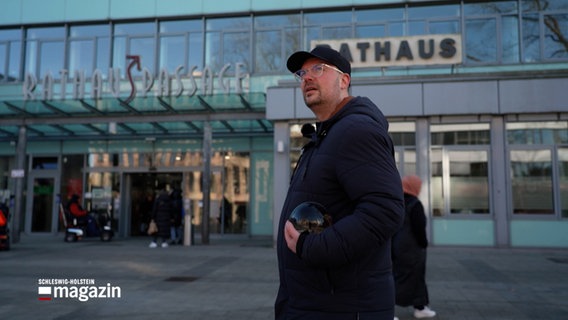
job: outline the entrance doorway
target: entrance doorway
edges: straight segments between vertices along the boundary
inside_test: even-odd
[[[149,222],[153,206],[154,200],[158,191],[167,185],[171,188],[180,188],[182,184],[183,173],[134,173],[130,175],[130,213],[130,236],[147,236],[146,230]]]

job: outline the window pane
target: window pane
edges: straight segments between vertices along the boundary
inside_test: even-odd
[[[182,21],[165,21],[160,23],[160,33],[185,33],[189,31],[199,30],[203,30],[203,25],[201,20],[191,20],[189,21],[186,20]]]
[[[345,27],[326,27],[322,28],[322,39],[339,39],[350,38],[352,37],[351,32],[351,28],[352,27],[349,26]]]
[[[497,61],[497,54],[496,23],[495,19],[474,19],[466,21],[466,51],[467,53],[466,58],[467,62],[474,63],[491,63]]]
[[[318,13],[309,13],[304,15],[304,23],[312,25],[319,25],[323,26],[328,25],[332,23],[345,23],[350,24],[352,20],[352,15],[351,11],[342,11],[340,12]]]
[[[8,45],[5,43],[0,42],[0,81],[4,81],[8,78],[8,73],[6,69],[8,53]]]
[[[247,67],[251,66],[250,61],[251,51],[250,53],[251,36],[250,32],[252,20],[250,17],[243,17],[241,18],[229,18],[211,19],[207,20],[206,24],[208,32],[206,38],[205,51],[206,63],[214,70],[220,70],[225,64],[239,62],[244,63]]]
[[[0,81],[15,81],[19,79],[19,71],[21,59],[21,30],[0,30]]]
[[[202,33],[191,33],[189,40],[189,67],[196,66],[200,69],[203,65],[203,54],[204,50],[203,39]]]
[[[519,35],[518,18],[515,16],[506,16],[502,18],[502,50],[503,52],[502,61],[506,63],[514,63],[519,62],[520,58],[519,49],[520,51],[519,40]]]
[[[444,216],[444,205],[443,180],[443,174],[442,153],[442,149],[431,149],[431,181],[432,203],[432,208],[433,216]]]
[[[123,36],[142,35],[155,34],[155,23],[129,23],[127,24],[115,24],[115,36]]]
[[[553,198],[552,175],[551,154],[550,150],[512,150],[510,153],[512,194],[513,202],[513,214],[554,214]]]
[[[19,80],[20,76],[20,67],[22,55],[21,50],[21,42],[19,41],[15,41],[11,43],[9,54],[9,75],[9,79]]]
[[[431,128],[431,135],[432,145],[484,145],[490,143],[490,139],[489,124],[479,123],[481,124],[464,124],[432,125]]]
[[[87,26],[72,26],[70,29],[70,37],[76,38],[81,37],[110,37],[110,25],[89,25]]]
[[[561,207],[561,216],[564,218],[568,218],[568,148],[561,148],[558,150],[559,168],[559,184]]]
[[[220,69],[222,62],[220,54],[221,50],[221,45],[220,32],[207,32],[206,45],[206,65],[207,65],[214,69]]]
[[[440,5],[438,6],[422,6],[412,7],[408,8],[408,15],[409,19],[430,19],[434,17],[446,17],[450,16],[459,17],[459,5]]]
[[[481,213],[485,214],[489,214],[489,193],[488,170],[488,159],[486,151],[449,151],[450,173],[450,212],[454,214],[459,213],[477,214]]]
[[[426,29],[427,27],[427,23],[424,21],[412,21],[410,22],[409,23],[409,35],[413,36],[414,35],[423,35],[427,33]]]
[[[355,13],[355,18],[358,23],[363,22],[375,21],[379,22],[383,22],[389,20],[402,20],[404,17],[404,8],[394,8],[392,9],[383,9],[361,10],[357,10]]]
[[[492,1],[490,2],[470,3],[464,5],[464,12],[466,16],[474,15],[479,14],[477,15],[500,14],[517,14],[517,1],[499,1],[501,2]]]
[[[65,35],[65,29],[62,27],[50,27],[48,28],[31,28],[27,30],[27,39],[44,39],[63,38]]]
[[[110,65],[110,38],[97,38],[97,48],[96,65],[96,69],[103,71],[109,69]],[[106,72],[103,72],[103,77],[106,77]]]
[[[223,38],[223,65],[229,63],[233,64],[237,62],[243,62],[246,66],[250,66],[250,34],[247,32],[240,32],[238,33],[226,33]]]
[[[40,58],[40,72],[39,77],[41,78],[46,75],[50,73],[54,79],[60,78],[60,70],[64,69],[63,55],[64,49],[64,45],[63,41],[57,42],[46,42],[42,43],[40,51],[41,51]]]
[[[523,15],[523,43],[524,53],[523,62],[533,62],[541,60],[540,53],[540,41],[539,24],[539,20],[538,15],[534,14]]]
[[[564,121],[560,121],[556,122],[531,122],[509,123],[506,124],[507,132],[507,139],[509,144],[568,144],[568,122]]]
[[[162,36],[160,40],[160,49],[159,62],[160,60],[159,68],[160,70],[164,68],[171,73],[180,65],[186,67],[185,60],[185,36]]]
[[[93,66],[94,60],[94,43],[90,40],[78,40],[74,41],[70,41],[69,48],[70,53],[69,56],[69,71],[71,75],[77,70],[84,70],[86,77],[91,77],[92,71],[96,68]]]
[[[385,26],[383,25],[371,25],[369,26],[357,26],[356,29],[356,35],[354,35],[358,38],[368,38],[385,37],[386,35]]]
[[[282,42],[281,33],[278,31],[265,31],[256,33],[255,70],[257,72],[263,72],[281,70],[283,62],[282,55],[282,48],[281,44]]]
[[[438,21],[434,22],[429,23],[429,29],[428,33],[431,34],[456,34],[460,33],[459,22],[457,21]]]
[[[545,26],[544,35],[544,59],[568,59],[568,14],[558,14],[556,15],[544,15],[544,21]]]
[[[97,69],[103,71],[103,77],[106,77],[110,62],[110,26],[106,24],[102,25],[70,26],[68,65],[70,76],[72,76],[75,70],[84,70],[86,77],[90,77],[93,71]]]
[[[262,16],[255,18],[255,40],[254,44],[255,68],[255,72],[285,72],[285,60],[294,52],[300,50],[300,37],[301,33],[299,28],[300,22],[300,15]]]
[[[146,67],[150,70],[156,72],[155,63],[154,55],[155,43],[154,38],[146,37],[142,38],[132,38],[130,41],[130,46],[128,54],[135,55],[139,55],[141,58],[141,64]],[[125,56],[121,58],[125,61],[126,57]]]
[[[543,6],[543,1],[527,0],[522,0],[522,2],[523,10],[528,11],[537,11],[544,7],[545,9],[550,10],[567,10],[568,8],[568,2],[564,0],[547,0],[546,2],[546,6]]]

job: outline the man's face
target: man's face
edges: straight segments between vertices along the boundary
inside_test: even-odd
[[[322,75],[318,77],[314,76],[312,71],[312,67],[319,64],[326,64],[325,61],[315,58],[310,58],[303,64],[302,69],[308,71],[301,83],[301,88],[305,104],[311,109],[318,107],[327,107],[334,108],[340,99],[340,92],[341,73],[329,67],[324,67]]]

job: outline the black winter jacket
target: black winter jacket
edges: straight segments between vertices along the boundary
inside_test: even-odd
[[[382,113],[368,98],[354,97],[336,114],[326,121],[319,123],[311,141],[304,147],[291,181],[279,222],[277,244],[280,284],[275,306],[276,319],[392,319],[394,310],[394,287],[392,275],[390,239],[402,222],[404,214],[403,194],[400,177],[395,164],[393,144],[388,134],[388,124]],[[307,234],[301,247],[301,258],[289,250],[283,237],[284,225],[294,207],[305,201],[313,201],[321,203],[332,217],[332,226],[317,235]]]
[[[172,202],[170,197],[166,190],[160,192],[154,203],[153,209],[151,218],[156,222],[158,229],[156,236],[166,239],[170,239],[170,230],[171,224],[173,217],[173,211]]]

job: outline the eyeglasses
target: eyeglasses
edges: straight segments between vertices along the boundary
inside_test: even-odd
[[[340,73],[341,74],[345,73],[333,66],[326,64],[317,64],[306,70],[305,69],[301,69],[295,72],[294,75],[297,81],[302,82],[304,81],[304,77],[309,73],[311,73],[313,77],[317,78],[321,76],[322,76],[324,68],[325,67],[327,67]]]

